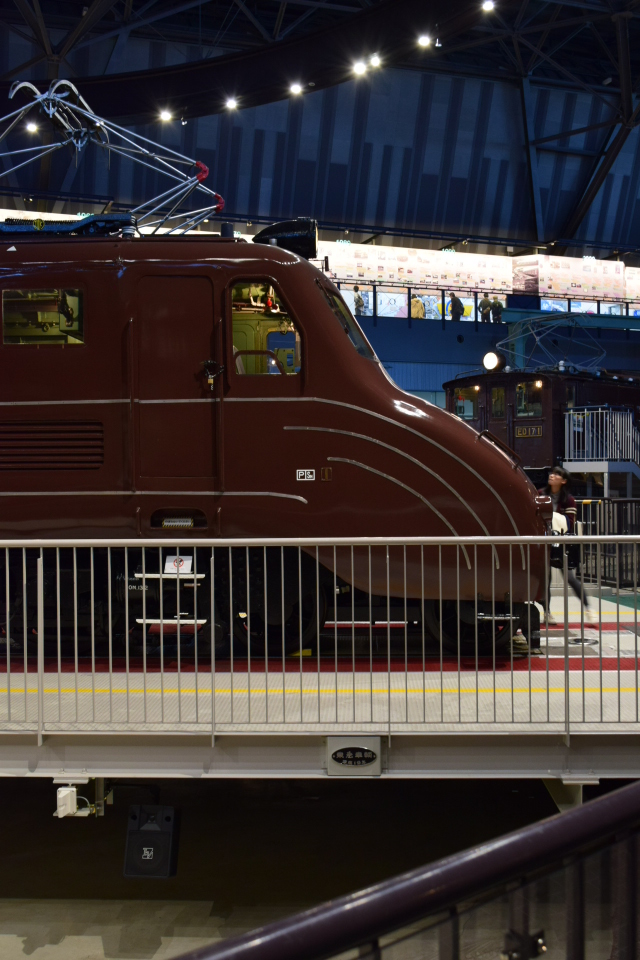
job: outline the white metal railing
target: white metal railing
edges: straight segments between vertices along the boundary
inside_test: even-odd
[[[565,461],[622,461],[633,462],[640,466],[640,432],[635,424],[632,411],[603,408],[575,408],[565,412]]]
[[[453,538],[276,540],[0,541],[0,733],[30,732],[42,737],[78,733],[340,733],[521,732],[640,731],[638,680],[638,535],[558,538]],[[626,553],[625,582],[605,583],[601,574],[612,554]],[[540,604],[550,583],[552,622],[539,629]],[[587,589],[589,612],[569,587]]]

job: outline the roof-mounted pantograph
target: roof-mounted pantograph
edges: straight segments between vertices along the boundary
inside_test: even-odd
[[[30,82],[16,82],[8,93],[11,100],[18,94],[31,98],[26,104],[0,119],[0,144],[34,112],[44,115],[50,123],[55,139],[32,147],[4,150],[3,154],[7,168],[0,175],[0,179],[67,146],[75,151],[76,159],[91,144],[110,155],[115,153],[176,181],[165,191],[130,210],[131,224],[146,233],[166,232],[180,234],[192,229],[222,210],[225,202],[219,194],[203,184],[210,170],[204,164],[96,115],[72,83],[63,79],[52,82],[47,92],[42,93]],[[206,195],[207,205],[198,209],[185,211],[184,205],[194,192]]]

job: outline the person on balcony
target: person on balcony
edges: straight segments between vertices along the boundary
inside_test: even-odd
[[[576,500],[569,492],[569,474],[563,467],[555,466],[549,473],[547,485],[538,492],[550,497],[552,501],[554,514],[558,514],[566,520],[566,533],[571,535],[574,531],[577,512]],[[587,622],[597,622],[597,615],[590,609],[588,598],[574,572],[577,568],[570,567],[568,571],[568,584],[584,606],[584,617]],[[544,622],[550,626],[556,625],[556,621],[551,614],[550,606],[551,579],[553,566],[563,568],[562,554],[556,561],[552,554],[546,598],[543,603],[544,613]],[[569,553],[569,562],[571,557]]]

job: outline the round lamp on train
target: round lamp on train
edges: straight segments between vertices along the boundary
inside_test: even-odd
[[[489,372],[493,372],[502,369],[506,363],[506,357],[502,354],[496,351],[489,351],[484,355],[482,363],[484,368]]]

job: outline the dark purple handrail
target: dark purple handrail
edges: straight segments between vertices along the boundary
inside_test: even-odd
[[[370,943],[382,935],[442,911],[471,896],[529,873],[542,866],[553,868],[565,856],[579,853],[635,826],[640,825],[640,783],[636,783],[577,808],[381,883],[231,939],[184,954],[176,960],[321,960],[362,944]]]

